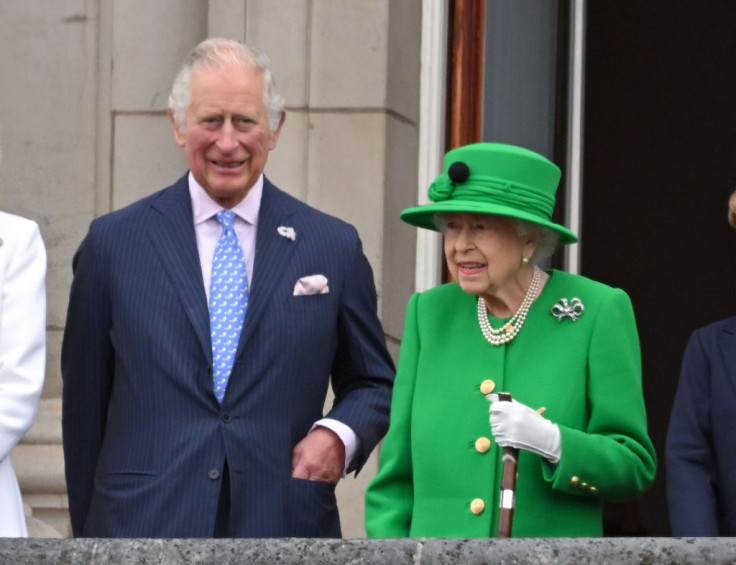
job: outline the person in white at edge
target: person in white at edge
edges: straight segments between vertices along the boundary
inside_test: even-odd
[[[27,533],[23,505],[17,480],[11,461],[10,453],[30,427],[36,415],[45,375],[46,299],[45,291],[46,257],[44,245],[37,224],[33,221],[0,211],[0,537],[26,537]]]

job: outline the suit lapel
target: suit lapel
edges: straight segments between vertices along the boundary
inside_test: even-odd
[[[288,199],[264,177],[264,185],[258,222],[254,270],[254,276],[249,289],[248,309],[236,357],[242,352],[245,344],[257,325],[274,293],[290,260],[299,243],[299,229],[296,227],[297,237],[293,241],[279,234],[277,230],[281,226],[295,227],[289,222],[294,210]]]
[[[148,233],[151,244],[156,250],[180,297],[183,306],[203,349],[207,359],[211,362],[212,357],[209,324],[209,314],[199,260],[193,223],[193,216],[186,175],[172,187],[161,193],[152,205],[154,217],[148,228]]]

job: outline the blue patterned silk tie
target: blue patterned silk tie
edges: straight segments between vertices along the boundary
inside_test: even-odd
[[[248,304],[248,296],[246,267],[241,247],[233,228],[234,211],[222,210],[216,216],[222,227],[222,233],[218,241],[213,258],[209,304],[211,338],[212,342],[214,392],[220,404],[224,398]]]

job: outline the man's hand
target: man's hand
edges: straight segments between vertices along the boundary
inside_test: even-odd
[[[332,431],[323,427],[317,427],[295,446],[292,455],[292,477],[333,483],[337,483],[342,478],[345,462],[345,448],[339,437]]]

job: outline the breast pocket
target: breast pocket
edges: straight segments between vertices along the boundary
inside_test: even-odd
[[[288,310],[292,313],[296,314],[308,312],[316,312],[323,311],[329,313],[335,310],[337,306],[334,296],[329,293],[327,294],[306,295],[296,296],[291,296],[288,302]]]

